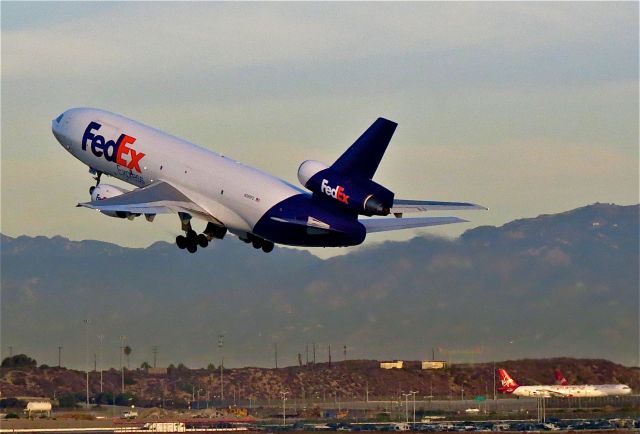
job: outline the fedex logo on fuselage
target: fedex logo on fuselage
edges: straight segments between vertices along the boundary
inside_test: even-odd
[[[323,179],[321,186],[321,192],[326,194],[343,203],[348,204],[348,200],[350,196],[346,195],[344,191],[344,187],[339,185],[335,188],[330,187],[327,179]]]
[[[140,162],[146,153],[139,152],[128,146],[135,142],[136,138],[130,136],[122,133],[117,140],[107,140],[101,135],[95,134],[103,125],[93,121],[88,124],[82,139],[82,150],[86,152],[89,142],[91,151],[96,157],[103,157],[108,161],[117,163],[119,165],[141,173]]]

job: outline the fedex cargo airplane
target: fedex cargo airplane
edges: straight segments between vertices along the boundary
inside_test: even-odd
[[[184,234],[176,237],[176,245],[194,254],[198,247],[205,248],[214,238],[221,239],[229,232],[266,253],[272,251],[275,243],[295,246],[326,247],[350,246],[362,243],[368,233],[447,224],[467,221],[457,217],[425,217],[403,218],[405,213],[439,210],[487,209],[473,203],[424,201],[396,199],[393,192],[372,180],[398,124],[380,117],[330,166],[314,160],[306,160],[298,167],[298,178],[305,190],[259,170],[120,115],[93,108],[71,108],[52,120],[52,133],[68,152],[89,167],[89,172],[95,175],[96,185],[90,188],[91,201],[77,205],[97,210],[110,217],[131,219],[143,215],[151,222],[156,214],[173,213],[178,214]],[[100,182],[104,173],[137,187],[131,191]],[[191,222],[194,217],[207,223],[201,234],[194,231]],[[358,218],[362,216],[379,218]]]
[[[519,397],[537,397],[541,398],[562,397],[596,397],[626,395],[631,393],[631,389],[628,385],[618,384],[588,385],[564,385],[560,384],[546,385],[520,386],[513,379],[503,368],[498,370],[500,376],[501,386],[498,390],[503,393],[512,394]]]

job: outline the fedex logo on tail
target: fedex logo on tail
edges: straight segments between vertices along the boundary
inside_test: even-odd
[[[512,393],[515,389],[519,387],[519,386],[510,376],[505,369],[499,369],[499,371],[501,386],[500,391],[504,393]]]
[[[350,196],[346,195],[344,191],[344,187],[338,185],[335,189],[328,185],[329,181],[327,179],[323,179],[321,186],[321,191],[331,197],[345,204],[349,203],[348,201]]]
[[[104,136],[95,133],[103,126],[96,122],[90,122],[85,131],[82,140],[82,150],[86,151],[89,144],[91,151],[96,157],[103,157],[108,161],[117,163],[119,165],[141,173],[140,162],[146,153],[138,152],[130,146],[136,141],[136,138],[122,133],[117,140],[106,140]]]

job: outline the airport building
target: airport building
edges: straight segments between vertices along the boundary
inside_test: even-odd
[[[443,369],[446,367],[446,363],[447,362],[443,361],[429,360],[431,361],[422,361],[421,365],[421,369],[424,370],[430,370]]]
[[[398,361],[386,361],[380,362],[380,368],[385,369],[402,369],[404,364],[404,362],[400,360],[396,360]]]

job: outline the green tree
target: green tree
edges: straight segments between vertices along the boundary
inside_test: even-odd
[[[135,405],[137,400],[136,396],[130,393],[123,393],[125,394],[120,394],[116,395],[115,401],[116,405],[121,406],[128,406]]]
[[[130,355],[132,352],[132,348],[128,345],[124,347],[123,351],[127,359],[127,369],[131,368],[130,367],[129,358],[130,360]]]
[[[216,368],[214,364],[213,363],[209,363],[207,367],[207,370],[211,371],[215,371]]]
[[[29,357],[24,354],[20,354],[5,358],[2,362],[1,367],[6,368],[33,367],[37,366],[36,360]]]
[[[77,395],[72,393],[68,393],[61,395],[58,397],[59,407],[64,408],[71,408],[75,407],[79,400]]]
[[[141,369],[143,369],[147,370],[152,367],[151,366],[148,362],[144,361],[141,365]]]

